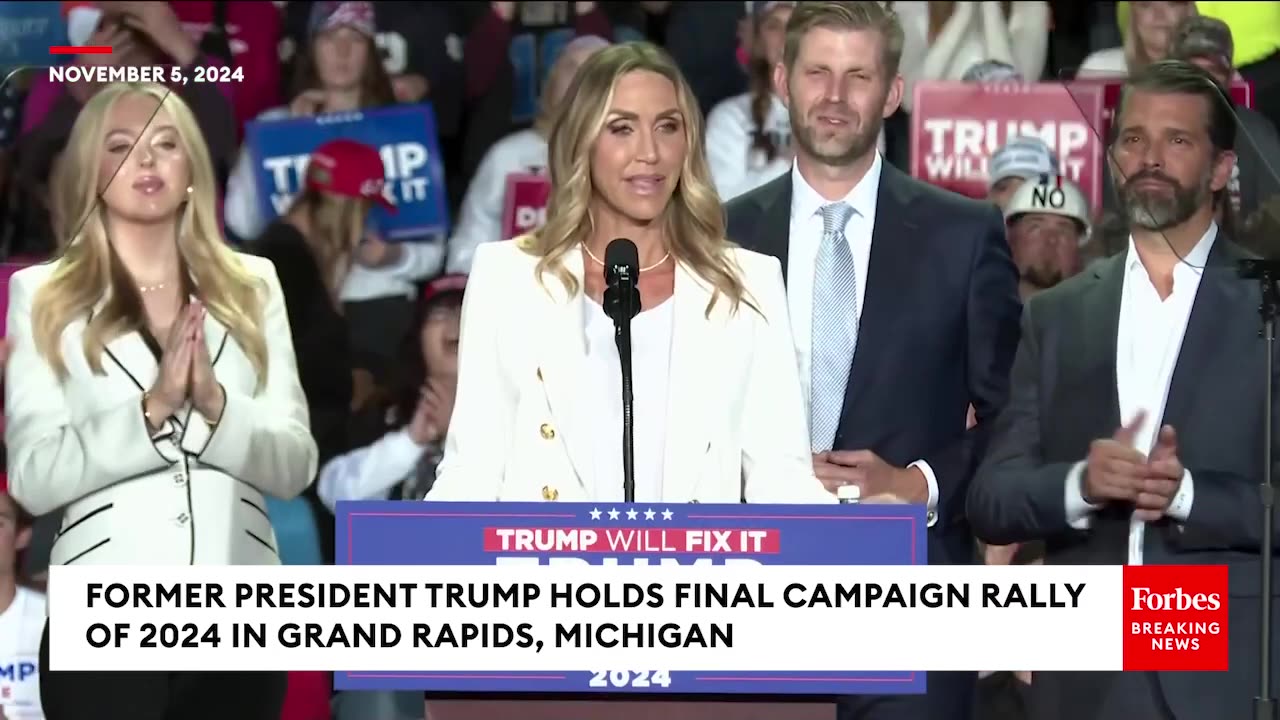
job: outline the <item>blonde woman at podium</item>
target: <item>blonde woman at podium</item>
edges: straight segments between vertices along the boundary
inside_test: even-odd
[[[437,480],[426,500],[623,502],[622,377],[613,321],[605,309],[605,259],[611,242],[622,237],[635,243],[640,310],[630,321],[634,396],[634,499],[639,503],[836,503],[814,474],[799,375],[793,351],[781,270],[777,259],[733,247],[725,237],[722,205],[711,181],[704,153],[702,115],[684,78],[665,51],[646,43],[625,43],[600,50],[583,63],[553,125],[549,141],[549,170],[553,187],[545,227],[530,235],[478,247],[462,311],[457,396]]]

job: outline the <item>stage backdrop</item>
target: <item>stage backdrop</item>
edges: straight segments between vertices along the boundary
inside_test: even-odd
[[[1103,166],[1101,133],[1104,127],[1104,88],[1100,82],[1068,88],[1060,83],[1004,84],[987,85],[955,82],[923,82],[916,84],[911,124],[911,176],[971,197],[986,198],[988,186],[988,162],[991,155],[1014,136],[1037,136],[1058,154],[1061,172],[1082,189],[1094,209],[1101,207]]]
[[[398,208],[395,214],[376,206],[372,218],[386,240],[420,239],[448,234],[449,223],[443,165],[440,154],[434,112],[429,104],[395,106],[371,110],[269,121],[255,121],[248,124],[245,137],[255,164],[260,200],[265,217],[274,218],[286,209],[299,189],[311,152],[327,141],[342,138],[354,140],[379,149],[386,172],[385,196]]]
[[[614,564],[754,562],[791,565],[905,565],[926,563],[926,524],[924,507],[903,505],[789,506],[688,504],[442,503],[341,502],[337,508],[338,562],[351,565]],[[769,673],[712,673],[627,670],[479,673],[460,670],[452,673],[335,673],[335,688],[348,690],[419,689],[427,692],[430,716],[436,720],[524,717],[565,719],[609,717],[613,720],[647,717],[749,720],[784,717],[798,720],[834,717],[830,696],[845,694],[913,694],[925,691],[925,675],[919,672]],[[499,529],[569,529],[593,529],[600,541],[590,548],[526,550],[504,543]],[[760,540],[750,546],[738,544],[687,553],[676,549],[691,534],[710,537],[727,530],[749,531]],[[720,700],[762,695],[789,696],[810,703],[671,702],[663,698],[672,695]],[[612,698],[642,696],[631,702],[590,702],[577,699],[593,695]],[[485,698],[496,694],[511,697],[508,701]]]

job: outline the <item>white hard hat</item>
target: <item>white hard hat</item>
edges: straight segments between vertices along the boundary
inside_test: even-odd
[[[1038,179],[1029,180],[1021,185],[1010,199],[1005,209],[1005,222],[1011,222],[1018,216],[1028,213],[1041,213],[1059,215],[1074,219],[1079,223],[1081,231],[1080,243],[1085,244],[1091,232],[1090,213],[1089,205],[1081,190],[1069,180],[1059,175],[1042,174]]]

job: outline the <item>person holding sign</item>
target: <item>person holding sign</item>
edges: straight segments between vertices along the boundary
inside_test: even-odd
[[[394,93],[374,40],[373,13],[369,3],[347,3],[315,2],[312,9],[307,45],[298,59],[289,105],[264,111],[256,120],[263,121],[328,113],[347,113],[366,108],[390,105],[395,102]],[[225,206],[225,225],[242,240],[249,241],[258,236],[272,219],[262,215],[252,153],[247,145],[241,148],[232,174],[228,181]]]
[[[192,112],[179,96],[160,85],[115,83],[87,102],[72,130],[64,161],[71,234],[57,259],[16,272],[11,278],[7,330],[11,343],[5,382],[5,433],[11,494],[35,516],[62,509],[62,528],[52,549],[51,564],[241,565],[279,563],[273,530],[265,513],[264,496],[294,497],[313,480],[317,462],[306,402],[299,382],[280,283],[270,262],[231,251],[219,233],[215,207],[216,185],[212,162]],[[277,718],[285,690],[285,674],[50,672],[42,673],[40,692],[45,713],[52,720],[93,718],[193,717]],[[39,664],[48,668],[48,625]]]
[[[314,116],[325,140],[341,135],[341,131],[325,131],[325,123],[344,119],[371,124],[378,121],[359,112],[388,107],[397,102],[377,45],[374,11],[370,2],[334,2],[327,0],[312,4],[309,26],[309,41],[296,62],[297,73],[290,106],[265,112],[255,124],[284,119]],[[410,329],[416,284],[439,272],[445,256],[443,239],[428,233],[408,235],[390,243],[371,229],[358,247],[341,292],[355,354],[375,376],[395,358],[397,340]],[[228,186],[227,225],[246,242],[256,237],[273,217],[263,211],[261,192],[269,192],[273,200],[282,200],[274,209],[280,213],[297,186],[286,188],[262,188],[256,174],[259,170],[250,143],[246,143]],[[389,179],[403,176],[409,162],[394,149],[383,147]],[[301,166],[292,164],[273,173],[279,185],[302,175]],[[318,144],[295,156],[300,161]]]
[[[643,502],[837,502],[815,477],[807,449],[803,411],[780,269],[776,260],[731,246],[725,237],[723,213],[706,165],[701,114],[688,84],[666,52],[648,43],[625,43],[600,50],[584,62],[553,125],[549,143],[551,190],[547,224],[531,234],[478,247],[463,303],[456,399],[440,467],[428,500],[513,501],[622,501],[623,491],[621,378],[613,324],[602,305],[606,248],[617,238],[630,239],[638,251],[639,314],[632,320],[635,403],[635,500]]]
[[[512,177],[545,173],[547,162],[547,140],[551,131],[551,124],[578,69],[585,58],[611,43],[597,36],[581,36],[569,42],[556,60],[541,93],[538,113],[532,127],[511,133],[493,145],[486,153],[468,187],[453,234],[448,243],[447,272],[460,275],[469,272],[476,248],[482,243],[503,240],[535,230],[538,225],[526,226],[521,217],[519,198],[509,196],[519,192],[520,187],[512,182]],[[503,227],[504,207],[512,207],[512,227]],[[545,211],[545,202],[538,209]]]

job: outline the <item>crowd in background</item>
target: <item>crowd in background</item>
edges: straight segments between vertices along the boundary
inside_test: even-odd
[[[687,77],[707,118],[706,144],[713,178],[724,202],[776,178],[792,167],[790,116],[772,83],[792,2],[681,2],[64,2],[71,43],[112,45],[114,53],[76,58],[84,64],[241,67],[242,81],[176,87],[198,119],[222,186],[221,213],[228,242],[273,261],[280,276],[319,458],[319,477],[298,500],[266,500],[283,562],[305,564],[333,563],[333,509],[340,500],[422,498],[433,482],[454,401],[461,301],[476,246],[503,239],[504,192],[511,174],[545,172],[550,113],[561,103],[578,64],[606,44],[644,38],[667,48]],[[1219,222],[1247,247],[1271,255],[1279,242],[1276,159],[1280,157],[1280,11],[1277,3],[1167,2],[892,2],[906,33],[901,69],[907,88],[903,108],[887,121],[879,143],[885,160],[905,170],[910,166],[912,89],[919,82],[1049,82],[1097,74],[1118,78],[1151,61],[1175,57],[1202,65],[1226,85],[1239,78],[1253,85],[1253,109],[1240,108],[1239,174]],[[383,160],[373,148],[342,141],[327,143],[311,157],[328,171],[308,174],[306,185],[280,217],[264,217],[253,156],[244,144],[246,123],[430,102],[436,119],[452,226],[445,236],[381,238],[368,221],[375,200],[361,188],[384,175]],[[1125,248],[1128,231],[1106,191],[1099,207],[1062,174],[1058,154],[1038,137],[1014,137],[992,154],[988,166],[989,199],[1003,209],[1024,299]],[[42,73],[24,73],[0,88],[0,257],[26,262],[48,258],[73,231],[51,188],[75,115],[95,89],[87,84],[58,85]],[[38,601],[34,588],[40,588],[60,516],[31,517],[3,498],[0,515],[0,647],[12,640]],[[421,719],[419,694],[330,694],[327,676],[298,673],[291,677],[289,718]],[[987,563],[1035,562],[1034,548],[986,547]],[[1052,176],[1066,201],[1049,205],[1037,191]],[[1017,674],[997,673],[986,684],[1017,687]],[[988,705],[986,717],[1017,717],[1016,710]]]

